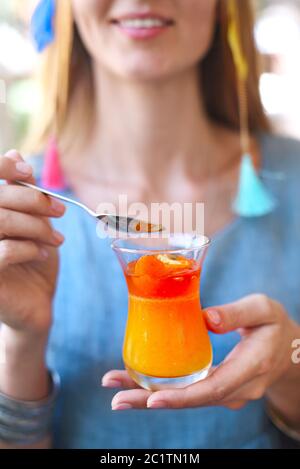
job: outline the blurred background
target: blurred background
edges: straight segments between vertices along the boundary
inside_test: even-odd
[[[263,59],[263,72],[260,79],[260,90],[265,110],[273,122],[275,127],[280,133],[290,135],[300,139],[300,0],[254,0],[256,14],[255,35],[258,49]],[[37,103],[37,93],[32,76],[37,59],[28,31],[28,22],[37,0],[1,0],[0,7],[0,154],[11,147],[18,147],[26,130],[29,118]]]

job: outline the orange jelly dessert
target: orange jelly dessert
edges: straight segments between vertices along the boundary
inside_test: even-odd
[[[173,378],[187,376],[209,369],[212,361],[212,350],[200,303],[200,276],[201,268],[195,260],[186,258],[181,254],[159,254],[143,255],[137,260],[132,261],[127,264],[125,272],[129,293],[129,303],[128,318],[123,350],[123,358],[129,373],[136,372],[142,375],[153,376],[159,378]]]

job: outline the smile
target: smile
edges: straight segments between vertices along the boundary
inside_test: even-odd
[[[158,16],[154,16],[143,14],[139,14],[135,15],[127,16],[117,19],[112,19],[111,24],[117,27],[121,32],[130,37],[136,39],[145,39],[154,37],[162,33],[170,27],[174,25],[174,23],[172,20],[164,18]]]

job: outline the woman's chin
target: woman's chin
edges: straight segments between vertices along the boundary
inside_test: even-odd
[[[105,54],[105,56],[99,57],[99,61],[102,62],[102,66],[115,75],[125,79],[136,80],[158,80],[176,73],[177,64],[177,60],[172,60],[171,57],[156,51],[136,51],[133,53],[128,51],[121,53],[118,51],[109,55]]]

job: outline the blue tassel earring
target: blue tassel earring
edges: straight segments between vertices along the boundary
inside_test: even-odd
[[[43,52],[49,44],[50,45],[54,41],[55,37],[54,19],[56,10],[56,0],[40,0],[33,14],[31,22],[31,33],[33,37],[36,47],[39,53]]]
[[[257,217],[266,215],[272,212],[276,206],[275,198],[269,192],[259,177],[254,166],[250,151],[250,135],[248,117],[247,80],[248,76],[248,65],[242,50],[239,26],[239,17],[236,0],[228,0],[229,18],[228,41],[232,54],[237,73],[239,110],[240,116],[240,128],[242,157],[239,181],[238,192],[233,203],[233,210],[237,215],[245,217]]]
[[[276,203],[273,197],[267,190],[261,180],[258,176],[254,167],[251,156],[245,153],[242,158],[240,173],[239,186],[237,195],[233,204],[233,211],[237,214],[244,217],[257,217],[266,215],[274,210],[276,206]]]

